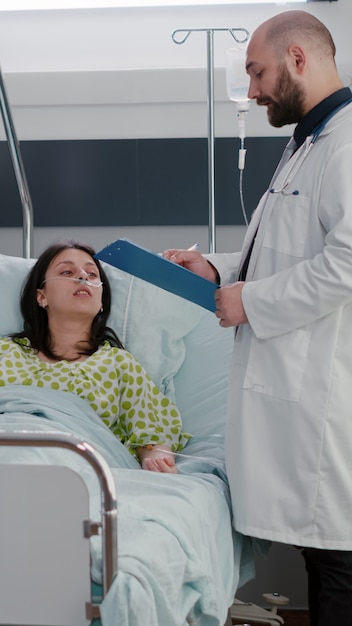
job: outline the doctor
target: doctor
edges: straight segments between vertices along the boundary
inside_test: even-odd
[[[235,326],[235,342],[229,400],[226,453],[236,529],[243,534],[302,547],[308,573],[310,618],[312,626],[352,626],[352,214],[352,94],[341,82],[335,66],[335,47],[329,32],[318,19],[304,11],[281,12],[258,27],[248,45],[246,68],[250,77],[249,98],[266,107],[269,123],[277,128],[295,122],[297,126],[267,191],[253,215],[241,253],[202,256],[193,251],[167,250],[166,257],[221,285],[216,294],[216,313],[222,327]]]

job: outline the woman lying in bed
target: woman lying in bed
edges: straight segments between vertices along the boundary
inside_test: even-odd
[[[177,473],[173,453],[183,449],[190,436],[183,432],[180,415],[175,405],[159,391],[143,368],[130,353],[125,350],[114,331],[105,325],[110,312],[111,296],[109,282],[98,260],[94,259],[94,250],[87,245],[75,242],[61,242],[51,246],[43,252],[32,269],[25,284],[21,299],[21,310],[24,321],[24,330],[7,338],[0,339],[0,386],[12,384],[44,387],[74,393],[85,399],[111,430],[139,460],[143,469],[160,472]]]

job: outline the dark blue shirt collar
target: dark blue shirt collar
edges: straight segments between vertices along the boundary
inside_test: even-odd
[[[345,102],[352,98],[352,93],[349,87],[344,87],[335,92],[323,100],[309,111],[301,121],[297,125],[293,135],[298,148],[303,144],[305,140],[312,132],[324,119],[327,116],[336,108]]]

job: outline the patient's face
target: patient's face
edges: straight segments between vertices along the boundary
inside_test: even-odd
[[[38,305],[46,307],[48,316],[63,317],[92,320],[102,307],[102,286],[98,268],[90,255],[83,251],[69,248],[59,253],[51,262],[46,273],[44,285],[37,292]]]

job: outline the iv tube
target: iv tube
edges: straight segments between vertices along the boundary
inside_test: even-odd
[[[248,225],[243,199],[243,191],[242,187],[243,177],[243,172],[245,165],[245,157],[246,153],[245,144],[246,131],[245,124],[245,117],[249,110],[250,100],[248,97],[249,77],[245,71],[246,45],[244,42],[226,51],[226,82],[228,97],[236,104],[238,123],[238,134],[240,141],[240,145],[238,161],[238,167],[240,171],[240,195],[242,211],[245,223]]]

